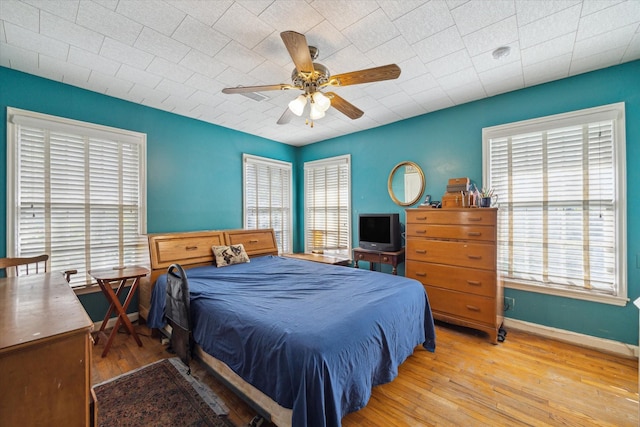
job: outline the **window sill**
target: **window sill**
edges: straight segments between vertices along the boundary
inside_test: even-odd
[[[629,299],[625,297],[621,297],[606,295],[586,293],[586,292],[574,291],[536,286],[513,281],[504,280],[504,288],[513,289],[562,297],[582,300],[618,306],[626,306],[629,301]]]

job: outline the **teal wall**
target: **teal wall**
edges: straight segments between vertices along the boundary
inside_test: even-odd
[[[627,166],[628,193],[632,194],[640,177],[640,61],[629,63],[439,111],[385,126],[297,148],[32,76],[0,67],[0,168],[6,165],[6,105],[14,107],[143,132],[148,135],[148,232],[156,232],[207,229],[237,228],[242,226],[242,175],[241,156],[243,152],[294,162],[294,206],[298,207],[294,221],[294,249],[304,249],[302,188],[303,162],[350,153],[352,164],[352,219],[365,212],[399,212],[404,223],[404,210],[392,202],[387,192],[387,177],[394,165],[405,160],[412,160],[423,168],[427,182],[426,191],[435,201],[441,198],[448,178],[466,176],[479,183],[482,179],[481,131],[483,127],[618,102],[626,102]],[[505,294],[516,299],[515,308],[505,314],[511,318],[632,344],[638,343],[638,313],[632,304],[620,307],[507,289]],[[640,270],[636,261],[640,254],[640,224],[634,220],[640,210],[640,198],[628,198],[628,276],[629,298],[634,299],[640,295]],[[0,256],[4,256],[6,245],[6,172],[0,175]],[[81,296],[81,300],[94,320],[100,320],[105,310],[99,296]],[[353,242],[358,237],[354,229]]]
[[[636,194],[640,176],[640,60],[629,63],[501,95],[424,115],[370,130],[356,133],[302,147],[297,154],[297,167],[300,178],[304,162],[337,155],[352,154],[352,224],[356,224],[357,214],[365,212],[399,212],[404,223],[404,210],[392,202],[387,192],[387,180],[389,172],[399,161],[412,160],[423,168],[427,182],[425,194],[431,194],[434,200],[441,200],[448,178],[467,176],[477,183],[482,183],[482,128],[522,120],[619,102],[626,103],[627,177],[628,195]],[[506,289],[505,296],[515,298],[515,308],[505,313],[506,317],[632,344],[638,344],[638,310],[630,303],[622,307]],[[637,220],[640,209],[640,197],[627,197],[628,295],[632,301],[640,295],[640,270],[638,264],[640,257],[640,224]],[[298,247],[303,247],[303,221],[300,220],[296,234]],[[297,194],[298,200],[302,200],[302,177]],[[357,230],[352,231],[353,242],[357,244]],[[303,213],[300,209],[298,217],[302,218]]]
[[[0,258],[6,255],[6,110],[7,106],[146,133],[147,137],[147,171],[148,233],[209,229],[242,228],[242,154],[247,153],[291,162],[295,161],[295,148],[284,144],[106,96],[93,92],[0,67],[0,179]],[[106,311],[102,296],[89,294],[79,296],[93,320],[99,320]],[[138,307],[135,301],[130,307]]]

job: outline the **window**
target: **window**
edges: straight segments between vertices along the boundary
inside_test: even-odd
[[[8,107],[7,112],[8,138],[7,175],[8,183],[7,250],[8,256],[32,256],[46,253],[50,255],[50,271],[78,270],[78,274],[72,276],[71,286],[89,285],[92,280],[87,272],[91,269],[104,268],[122,265],[148,265],[148,250],[146,240],[146,185],[145,181],[146,135],[17,109]]]
[[[292,253],[292,217],[291,202],[292,170],[291,163],[244,154],[243,157],[244,169],[244,228],[250,229],[273,228],[280,253]]]
[[[313,252],[345,256],[350,257],[351,250],[350,213],[350,156],[346,155],[304,163],[305,225],[305,252]]]
[[[606,106],[484,129],[483,133],[485,182],[498,196],[499,211],[498,246],[498,268],[505,282],[505,286],[620,305],[625,304],[627,296],[626,275],[626,212],[624,103]]]

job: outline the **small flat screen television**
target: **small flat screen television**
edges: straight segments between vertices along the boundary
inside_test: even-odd
[[[384,214],[359,214],[359,223],[358,227],[359,235],[359,247],[366,250],[387,251],[397,251],[402,248],[399,215],[398,213],[388,213]]]

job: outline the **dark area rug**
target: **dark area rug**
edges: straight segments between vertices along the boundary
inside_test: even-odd
[[[222,401],[206,386],[188,374],[185,365],[177,358],[162,360],[93,386],[97,397],[98,425],[102,427],[129,426],[200,426],[231,427],[235,426],[227,418],[228,410]]]

